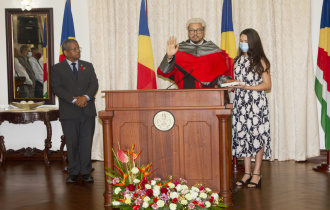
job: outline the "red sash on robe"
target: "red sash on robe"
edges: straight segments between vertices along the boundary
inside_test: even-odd
[[[175,56],[175,63],[183,68],[193,76],[197,79],[202,82],[211,82],[221,75],[226,75],[230,76],[230,73],[226,65],[222,55],[222,52],[218,52],[198,57],[188,53],[180,51],[178,51]],[[183,80],[179,81],[179,80],[183,78],[184,74],[175,67],[172,72],[168,73],[163,73],[158,66],[157,73],[158,74],[168,78],[174,75],[174,82],[178,81],[177,84],[178,88],[181,89],[183,88]],[[195,87],[200,88],[202,87],[198,81],[195,81]]]

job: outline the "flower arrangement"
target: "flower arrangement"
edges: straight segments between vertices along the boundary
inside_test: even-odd
[[[106,168],[105,173],[113,179],[107,180],[112,186],[113,191],[112,200],[112,207],[124,210],[132,209],[135,210],[143,209],[150,210],[156,209],[163,210],[179,210],[184,209],[195,210],[208,209],[213,210],[227,207],[219,197],[217,193],[212,193],[211,189],[203,187],[201,183],[194,186],[188,186],[187,181],[181,178],[177,181],[173,181],[171,175],[167,181],[157,177],[149,180],[149,175],[153,173],[155,170],[149,172],[149,170],[152,165],[151,163],[146,166],[143,165],[139,167],[137,166],[136,161],[142,151],[139,153],[135,153],[134,149],[135,145],[133,145],[130,151],[120,150],[120,146],[116,154],[113,150],[115,163],[114,166],[119,172]]]

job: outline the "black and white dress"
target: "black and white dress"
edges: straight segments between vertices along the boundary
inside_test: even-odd
[[[238,158],[243,157],[251,157],[256,155],[265,145],[264,150],[263,158],[268,160],[271,156],[270,139],[270,128],[268,102],[265,91],[258,91],[239,89],[235,89],[235,97],[233,103],[232,133],[233,139],[232,154]],[[247,57],[242,55],[234,64],[234,70],[235,80],[245,82],[247,86],[254,86],[262,83],[262,77],[250,70],[250,63]]]

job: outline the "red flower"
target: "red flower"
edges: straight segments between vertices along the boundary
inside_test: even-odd
[[[165,195],[168,191],[168,189],[166,188],[161,188],[161,190],[160,190],[162,194],[165,193]]]
[[[133,206],[133,210],[137,210],[140,209],[140,205],[133,205],[132,208]]]
[[[119,161],[123,163],[127,163],[129,160],[128,156],[122,151],[120,150],[118,150],[117,155]]]
[[[199,204],[198,203],[198,201],[194,200],[192,203],[195,205]]]
[[[202,185],[199,190],[201,191],[205,189],[204,188]]]
[[[149,198],[150,197],[153,195],[153,190],[152,189],[148,189],[146,192],[146,194]]]
[[[156,197],[155,198],[154,196],[153,201],[155,204],[158,200],[158,198]]]
[[[138,196],[136,192],[133,194],[134,199],[135,198]]]
[[[176,204],[178,201],[177,197],[176,199],[175,197],[173,200],[172,198],[172,203]]]
[[[203,207],[205,207],[202,201],[199,201],[198,204],[198,206]]]
[[[134,191],[136,187],[135,185],[131,184],[130,185],[129,183],[128,188],[130,191]]]
[[[146,177],[143,177],[142,181],[141,182],[141,186],[147,184],[148,181]]]
[[[214,197],[212,195],[209,200],[210,203],[213,203],[214,201]]]

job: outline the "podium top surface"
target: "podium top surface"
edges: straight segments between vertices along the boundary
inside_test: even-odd
[[[224,109],[228,108],[229,100],[228,93],[226,88],[214,88],[210,89],[181,89],[161,90],[157,89],[151,90],[122,90],[102,91],[105,95],[106,106],[105,109],[106,111],[125,110],[145,110],[156,109],[154,110],[163,109],[180,109],[184,110],[189,109]]]

